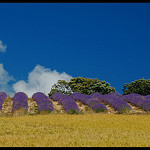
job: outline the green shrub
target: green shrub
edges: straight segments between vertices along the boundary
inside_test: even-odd
[[[76,109],[73,109],[66,112],[69,114],[79,114],[79,113]]]

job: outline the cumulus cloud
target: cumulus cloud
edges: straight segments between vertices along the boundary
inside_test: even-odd
[[[12,96],[14,92],[12,87],[9,83],[11,82],[9,81],[15,81],[14,77],[10,75],[9,74],[4,68],[3,64],[1,62],[0,67],[0,91],[5,92],[11,96]]]
[[[71,81],[69,80],[73,77],[64,72],[62,73],[57,72],[56,70],[52,71],[51,72],[50,68],[45,68],[45,67],[40,65],[36,65],[34,69],[29,73],[27,81],[21,80],[12,85],[15,92],[24,92],[29,96],[27,97],[32,97],[32,95],[36,92],[42,92],[46,94],[46,95],[50,92],[52,85],[54,85],[58,80],[62,80]]]
[[[3,53],[6,51],[7,45],[3,45],[1,39],[0,41],[0,52],[4,52]]]

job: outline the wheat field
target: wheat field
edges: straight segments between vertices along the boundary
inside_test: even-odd
[[[0,117],[0,146],[3,147],[150,147],[150,115],[141,115],[107,114],[103,113],[70,115],[68,114],[55,114],[51,113],[51,114],[28,115],[20,116],[4,117]]]

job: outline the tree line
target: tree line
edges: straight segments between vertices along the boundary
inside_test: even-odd
[[[89,95],[96,92],[105,95],[103,94],[107,94],[111,93],[116,92],[116,89],[113,87],[109,85],[111,84],[105,81],[101,81],[96,78],[96,79],[87,78],[79,77],[75,77],[77,78],[73,78],[68,82],[64,80],[58,80],[58,82],[52,86],[50,93],[48,95],[50,96],[55,93],[58,92],[60,92],[66,95],[69,95],[74,92],[79,92],[83,94]],[[146,79],[142,78],[134,81],[130,83],[125,83],[122,90],[124,95],[132,93],[137,93],[144,96],[150,94],[150,79]]]

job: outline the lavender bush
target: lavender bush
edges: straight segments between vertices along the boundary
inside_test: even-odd
[[[146,95],[145,97],[144,95],[144,98],[150,100],[150,95]]]
[[[63,95],[65,94],[61,95],[59,98],[59,101],[58,101],[62,106],[62,100],[63,102],[64,98],[70,98],[68,97],[72,98],[68,95]]]
[[[100,98],[101,93],[99,96],[99,93],[94,93],[89,95],[85,95],[80,93],[74,93],[69,96],[73,97],[74,100],[82,102],[85,106],[86,105],[92,109],[93,111],[98,112],[102,112],[106,111],[104,112],[108,111],[105,105],[103,104],[98,100],[96,99]]]
[[[86,100],[89,99],[88,96],[89,95],[84,95],[84,94],[77,92],[75,92],[71,94],[70,97],[74,99],[76,101],[81,101],[82,103],[86,105],[87,104]]]
[[[2,110],[2,106],[3,106],[5,99],[6,101],[7,95],[5,92],[0,92],[0,110]]]
[[[148,99],[144,100],[144,103],[142,105],[142,109],[146,111],[150,111],[150,100]]]
[[[148,95],[144,96],[144,98],[145,100],[142,106],[142,110],[143,109],[146,111],[150,111],[150,95]]]
[[[12,111],[13,113],[16,109],[17,110],[21,108],[26,109],[27,113],[28,111],[28,96],[23,92],[17,92],[12,99],[13,99],[13,104]]]
[[[106,106],[100,102],[100,101],[96,99],[90,98],[87,102],[87,104],[93,111],[98,112],[107,112],[108,111]]]
[[[82,95],[81,97],[80,95],[79,101],[83,103],[84,105],[88,105],[88,100],[89,102],[92,97],[89,95]]]
[[[53,101],[59,101],[60,98],[63,94],[59,92],[57,92],[53,94],[48,98],[53,99]]]
[[[88,106],[91,107],[93,106],[91,105],[102,103],[98,100],[94,99],[89,99],[89,101],[87,103]]]
[[[43,111],[47,111],[50,112],[54,111],[53,105],[49,98],[43,93],[41,92],[37,92],[33,94],[32,97],[33,100],[36,101],[38,107],[37,107],[39,112]]]
[[[118,112],[121,113],[129,111],[132,109],[130,105],[127,104],[124,100],[122,95],[118,93],[111,93],[104,95],[101,97],[101,101],[106,103],[110,105],[112,107]]]
[[[76,101],[80,101],[80,98],[84,96],[84,94],[77,92],[75,92],[71,94],[70,97],[74,99]]]
[[[61,94],[63,93],[57,92],[55,93],[49,97],[55,101],[58,101],[62,106],[63,104],[63,107],[65,111],[65,112],[70,113],[78,113],[79,111],[79,109],[76,103],[71,97],[72,96]]]
[[[102,97],[105,96],[99,93],[95,93],[97,92],[90,94],[91,97],[97,99],[98,100],[102,100]]]
[[[149,95],[145,96],[140,95],[140,94],[135,93],[131,93],[127,95],[125,95],[123,96],[124,100],[130,103],[135,106],[140,108],[146,111],[150,111],[150,96]]]
[[[100,112],[108,112],[108,110],[106,106],[104,104],[100,103],[98,104],[93,104],[91,108],[92,110],[99,113]]]
[[[61,98],[59,102],[60,103],[62,104],[65,111],[65,112],[70,113],[78,113],[79,111],[78,105],[76,103],[70,96],[66,95],[62,96],[62,100]]]
[[[144,100],[140,94],[135,93],[131,93],[127,95],[124,95],[123,97],[126,102],[128,102],[137,107],[140,107],[141,108],[144,102]]]

